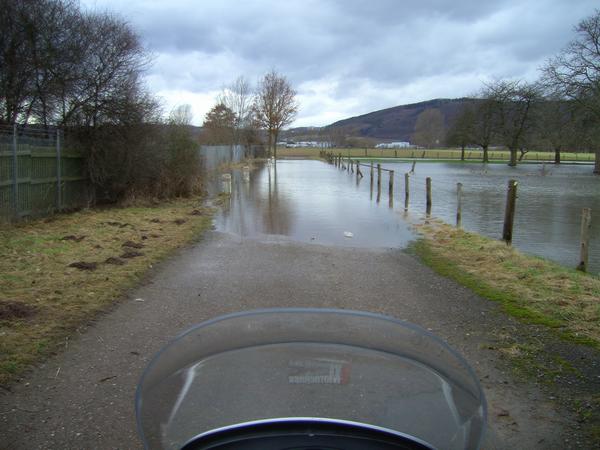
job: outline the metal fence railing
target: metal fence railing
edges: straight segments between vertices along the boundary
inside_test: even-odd
[[[85,176],[83,156],[78,152],[65,146],[62,131],[58,129],[37,128],[33,126],[0,125],[0,218],[12,220],[28,216],[41,216],[63,210],[84,206],[88,199],[88,184]]]
[[[247,158],[252,158],[264,156],[264,147],[260,145],[242,146],[244,145],[202,145],[199,150],[203,168],[207,171],[214,171],[224,164],[233,163],[233,164],[238,163]]]

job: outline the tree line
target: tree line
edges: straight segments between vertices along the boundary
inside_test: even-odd
[[[277,157],[277,143],[281,130],[295,119],[299,107],[296,97],[296,92],[285,76],[271,70],[260,80],[254,89],[242,75],[232,83],[224,87],[217,97],[216,103],[206,115],[204,122],[204,142],[212,144],[234,144],[249,145],[263,141],[261,131],[265,134],[269,155]]]
[[[449,129],[446,138],[448,144],[461,147],[463,160],[465,146],[477,146],[481,148],[484,162],[489,162],[488,150],[491,145],[502,145],[510,151],[509,166],[515,166],[531,148],[553,151],[555,163],[561,163],[561,151],[583,149],[596,152],[595,173],[600,174],[600,9],[593,15],[581,21],[575,28],[576,36],[558,55],[548,60],[541,70],[542,75],[539,80],[531,83],[511,80],[501,80],[488,84],[476,95],[474,100],[463,109]],[[429,145],[436,140],[442,139],[440,131],[443,127],[443,118],[438,110],[426,112],[428,116],[418,118],[415,130],[416,142]]]
[[[165,121],[159,102],[144,87],[142,77],[151,60],[138,35],[124,19],[110,13],[83,11],[76,0],[0,0],[0,124],[34,126],[48,130],[58,127],[64,130],[67,143],[81,150],[86,158],[86,168],[96,201],[116,201],[138,196],[166,197],[189,194],[198,187],[199,176],[196,145],[187,128],[190,116],[175,110]]]

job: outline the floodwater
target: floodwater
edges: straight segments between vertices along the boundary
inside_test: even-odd
[[[232,194],[227,206],[217,217],[216,224],[218,229],[242,236],[276,240],[280,235],[298,241],[318,244],[392,248],[405,247],[416,236],[410,225],[425,214],[425,178],[432,177],[432,215],[454,224],[456,212],[456,182],[463,183],[463,228],[497,239],[501,237],[508,179],[516,179],[519,184],[513,240],[513,245],[524,251],[554,260],[566,266],[574,267],[578,264],[581,210],[585,207],[592,208],[590,259],[591,271],[597,272],[600,268],[600,177],[594,176],[590,165],[560,165],[523,164],[515,168],[500,164],[417,162],[410,180],[410,201],[408,213],[404,213],[404,173],[410,171],[412,163],[407,162],[385,163],[381,167],[395,171],[394,202],[391,208],[388,195],[388,172],[382,172],[382,191],[378,203],[376,178],[371,192],[369,167],[361,167],[365,177],[357,182],[356,175],[319,161],[301,160],[282,160],[274,164],[266,164],[250,172],[234,171],[230,187]]]
[[[217,229],[241,236],[275,240],[281,235],[302,242],[329,245],[340,245],[362,247],[405,247],[415,236],[408,223],[402,220],[398,212],[388,208],[387,203],[378,204],[370,199],[369,192],[364,190],[365,180],[358,186],[349,175],[323,162],[306,160],[282,160],[274,164],[266,164],[250,172],[236,171],[232,172],[231,195],[228,204],[216,218]],[[346,237],[347,233],[352,233],[352,237]]]

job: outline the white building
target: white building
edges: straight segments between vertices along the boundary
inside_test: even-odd
[[[392,142],[390,143],[380,143],[375,146],[375,148],[386,149],[406,148],[410,148],[411,144],[408,142]]]

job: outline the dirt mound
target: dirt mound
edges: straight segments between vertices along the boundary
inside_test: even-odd
[[[20,302],[8,300],[10,301],[0,301],[0,320],[6,320],[21,319],[28,318],[34,315],[37,311],[35,307]]]
[[[121,255],[120,254],[120,258],[128,259],[138,257],[144,256],[145,255],[141,252],[135,251],[127,251]]]
[[[122,244],[122,247],[127,247],[131,248],[140,249],[144,247],[144,245],[140,243],[138,243],[128,240]]]
[[[117,257],[108,257],[104,262],[105,264],[120,265],[124,265],[126,262],[123,260]]]
[[[72,267],[81,270],[93,271],[97,269],[97,263],[95,262],[88,262],[80,261],[76,262],[70,263],[68,267]]]

